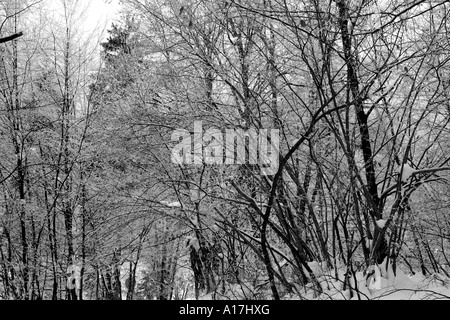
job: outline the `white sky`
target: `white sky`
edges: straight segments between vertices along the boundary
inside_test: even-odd
[[[90,31],[94,31],[94,29],[104,30],[103,40],[107,37],[106,29],[110,29],[111,23],[115,21],[119,16],[119,8],[120,10],[119,0],[81,0],[86,2],[86,3],[90,2],[86,14],[85,29]]]
[[[89,41],[91,45],[96,43],[105,41],[108,35],[107,33],[107,29],[111,29],[111,24],[116,21],[120,21],[120,8],[121,10],[120,0],[45,0],[42,4],[42,8],[46,11],[48,15],[53,16],[53,19],[63,21],[64,17],[64,2],[68,5],[70,12],[75,9],[74,14],[73,26],[81,33],[80,36],[86,39],[90,39]]]
[[[100,43],[105,41],[108,36],[107,30],[110,29],[113,22],[120,22],[120,8],[121,10],[120,0],[46,0],[40,4],[45,18],[45,14],[49,17],[48,22],[51,23],[54,21],[64,26],[64,4],[68,5],[68,11],[74,13],[69,23],[73,24],[75,34],[75,38],[84,49],[86,49],[86,54],[93,54],[89,64],[92,64],[95,70],[100,60],[100,54],[101,50]]]

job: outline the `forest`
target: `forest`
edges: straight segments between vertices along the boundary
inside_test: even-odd
[[[450,20],[450,2],[438,0],[120,0],[120,16],[106,27],[104,40],[96,38],[97,29],[82,24],[89,0],[0,0],[0,300],[395,300],[450,299]]]

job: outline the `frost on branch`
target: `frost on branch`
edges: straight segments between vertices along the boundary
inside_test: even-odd
[[[160,203],[165,206],[172,208],[181,208],[181,204],[180,202],[176,202],[170,203],[166,201],[161,201]]]

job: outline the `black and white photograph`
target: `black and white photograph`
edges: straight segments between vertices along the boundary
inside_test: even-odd
[[[163,306],[166,315],[201,318],[276,317],[285,305],[297,309],[307,301],[360,300],[450,300],[450,1],[441,0],[0,0],[0,300],[147,301],[143,306]],[[316,316],[327,308],[316,305]]]

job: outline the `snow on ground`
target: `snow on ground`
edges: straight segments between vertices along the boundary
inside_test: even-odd
[[[335,270],[327,271],[321,270],[318,274],[318,280],[324,291],[320,296],[316,297],[312,291],[307,293],[303,298],[321,300],[423,300],[432,300],[441,299],[450,300],[450,278],[437,274],[426,277],[420,274],[408,275],[398,268],[395,276],[391,265],[387,269],[385,263],[379,266],[372,266],[368,268],[366,275],[362,272],[357,272],[349,281],[352,287],[355,288],[355,278],[357,283],[358,292],[354,289],[352,293],[347,287],[344,291],[344,282],[345,272],[341,270],[337,273],[339,279],[335,279]],[[316,263],[311,263],[310,266],[320,266]]]
[[[324,292],[318,296],[313,289],[312,283],[307,284],[306,288],[298,286],[301,296],[294,294],[287,295],[281,298],[287,300],[388,300],[450,300],[450,278],[437,274],[425,276],[419,273],[412,275],[405,274],[398,267],[395,276],[391,265],[387,269],[385,263],[369,267],[366,272],[358,271],[348,281],[354,290],[349,290],[348,286],[344,291],[345,266],[338,266],[338,271],[326,269],[326,264],[314,261],[307,264],[313,272]],[[262,292],[254,287],[254,282],[243,282],[235,285],[228,284],[225,293],[210,294],[201,294],[198,300],[210,300],[215,299],[224,300],[271,299],[271,294],[267,287],[267,292]],[[185,285],[193,281],[193,276],[189,266],[189,260],[186,256],[181,263],[186,266],[177,272],[177,280],[183,282],[178,290],[186,289]],[[145,265],[140,263],[138,266],[137,279],[138,284],[142,279]],[[128,267],[126,263],[122,268],[123,288],[125,288],[125,281],[128,275]],[[184,299],[189,300],[195,300],[193,288],[189,288]],[[122,293],[126,298],[126,290]],[[304,270],[309,279],[309,273]],[[189,239],[194,240],[192,244],[195,245],[195,239]]]

